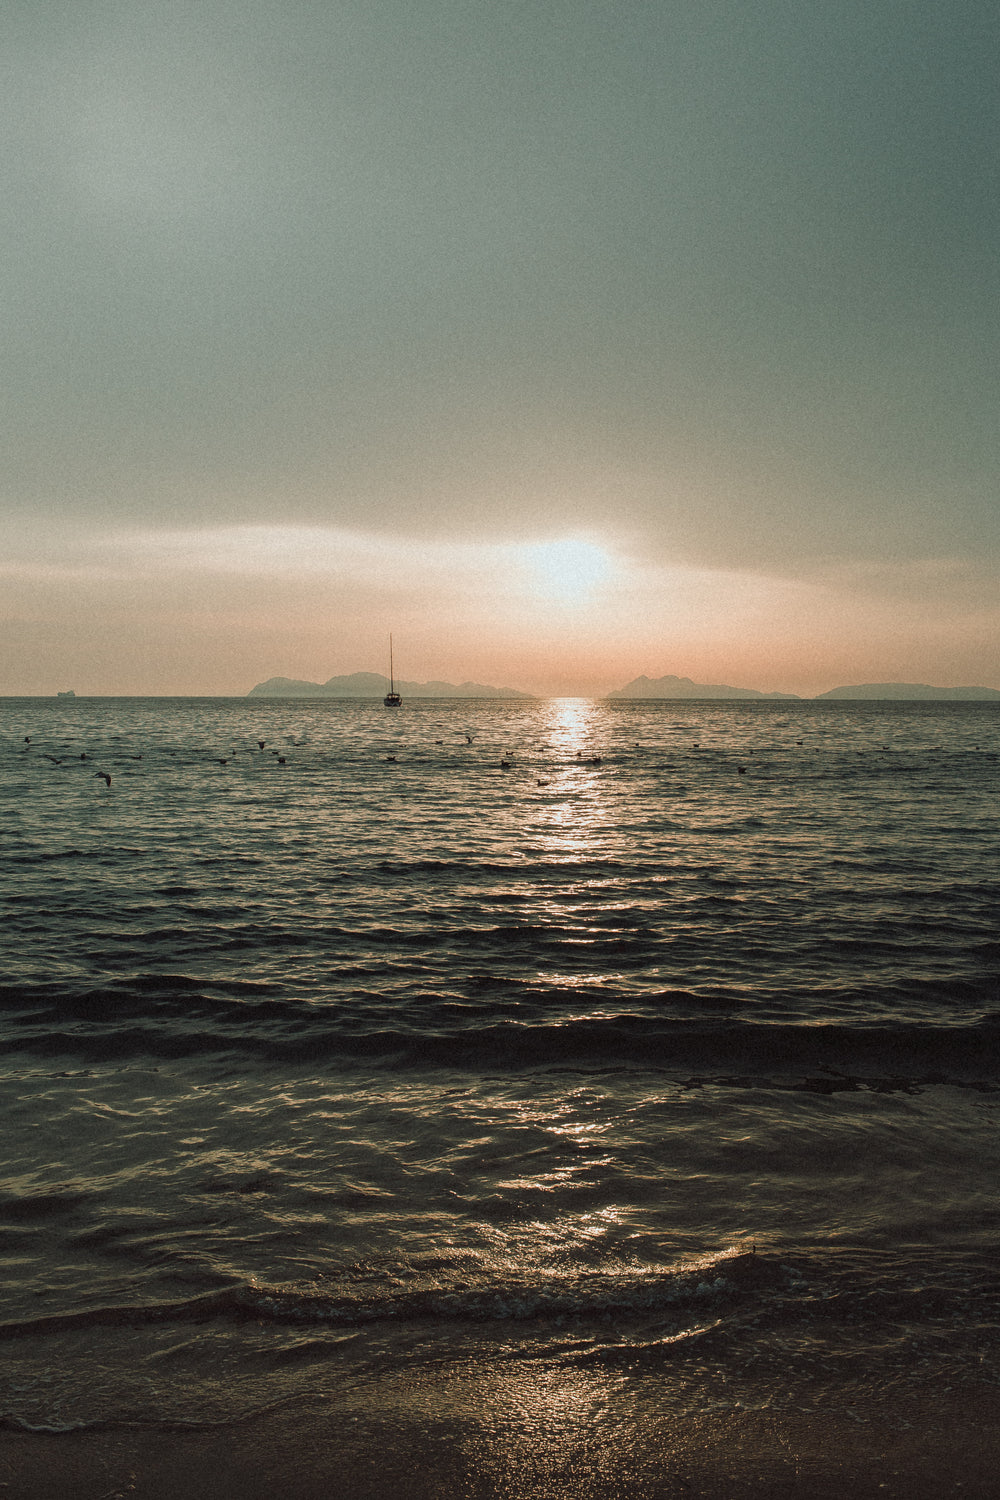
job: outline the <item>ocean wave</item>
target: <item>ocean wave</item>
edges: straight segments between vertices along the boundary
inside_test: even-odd
[[[705,1081],[717,1075],[803,1079],[822,1072],[829,1079],[858,1077],[864,1082],[900,1079],[913,1083],[1000,1079],[1000,1037],[995,986],[967,987],[953,1021],[892,1020],[891,1014],[901,997],[891,994],[853,996],[857,1012],[879,1014],[880,1021],[845,1019],[824,1022],[775,1019],[792,1008],[793,996],[777,1002],[744,989],[666,990],[647,995],[546,986],[492,987],[488,976],[472,981],[468,992],[440,995],[420,986],[409,996],[362,993],[356,1005],[318,1004],[271,995],[266,985],[230,981],[217,996],[186,977],[147,975],[98,989],[75,990],[71,985],[7,986],[0,994],[6,1022],[6,1051],[51,1057],[68,1054],[92,1061],[140,1056],[171,1058],[234,1054],[266,1061],[391,1062],[397,1067],[462,1069],[624,1065],[691,1073]]]
[[[426,1323],[473,1326],[492,1323],[577,1320],[581,1323],[666,1316],[670,1322],[659,1325],[661,1342],[736,1326],[750,1316],[756,1329],[790,1320],[808,1324],[817,1320],[870,1321],[874,1326],[975,1315],[982,1320],[1000,1316],[1000,1282],[989,1271],[926,1266],[917,1281],[887,1258],[881,1267],[838,1267],[833,1259],[798,1256],[794,1264],[737,1244],[722,1252],[678,1265],[550,1272],[532,1277],[462,1274],[409,1290],[398,1283],[413,1276],[413,1266],[385,1267],[377,1279],[369,1266],[350,1268],[319,1283],[270,1285],[251,1281],[182,1299],[146,1303],[98,1305],[0,1323],[0,1341],[34,1340],[97,1328],[140,1327],[161,1324],[245,1323],[314,1329]]]
[[[424,1321],[479,1323],[558,1317],[600,1318],[608,1313],[646,1313],[695,1307],[698,1311],[777,1288],[797,1288],[802,1280],[796,1271],[752,1250],[734,1249],[687,1266],[618,1273],[578,1272],[526,1280],[483,1281],[477,1285],[442,1285],[402,1291],[393,1286],[363,1289],[274,1286],[252,1282],[177,1301],[99,1306],[0,1323],[0,1340],[38,1337],[89,1328],[196,1322],[214,1318],[312,1326]]]

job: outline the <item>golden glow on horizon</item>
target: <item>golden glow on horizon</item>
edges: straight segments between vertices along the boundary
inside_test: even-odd
[[[337,674],[384,669],[382,644],[390,628],[405,645],[406,676],[414,680],[477,681],[554,697],[601,695],[640,676],[683,675],[702,682],[813,695],[842,683],[891,680],[995,684],[995,643],[1000,614],[979,573],[951,563],[880,570],[874,585],[868,569],[843,565],[794,578],[707,567],[644,554],[639,541],[592,534],[540,540],[404,535],[331,526],[274,524],[108,530],[43,522],[6,528],[0,571],[6,647],[3,692],[48,693],[70,681],[78,693],[243,693],[273,675],[319,682]]]

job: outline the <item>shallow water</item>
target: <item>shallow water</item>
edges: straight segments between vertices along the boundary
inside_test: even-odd
[[[7,1346],[17,1356],[0,1410],[21,1425],[62,1427],[105,1420],[224,1419],[401,1367],[449,1359],[555,1360],[615,1374],[667,1361],[698,1404],[752,1367],[762,1401],[794,1400],[819,1377],[858,1392],[918,1378],[996,1381],[1000,1298],[995,1269],[1000,1027],[997,829],[1000,714],[983,704],[420,702],[389,713],[380,705],[319,700],[0,700],[0,803],[5,827],[2,962],[4,1176],[0,1204]]]

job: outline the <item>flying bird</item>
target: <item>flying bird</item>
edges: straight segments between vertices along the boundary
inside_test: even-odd
[[[96,779],[102,779],[110,789],[112,781],[111,773],[101,772],[94,772]]]

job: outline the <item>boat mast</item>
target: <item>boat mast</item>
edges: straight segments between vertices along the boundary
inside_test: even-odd
[[[400,706],[402,700],[399,694],[395,689],[393,660],[392,637],[391,632],[389,637],[390,655],[390,686],[388,691],[383,700],[385,706],[394,708]]]

